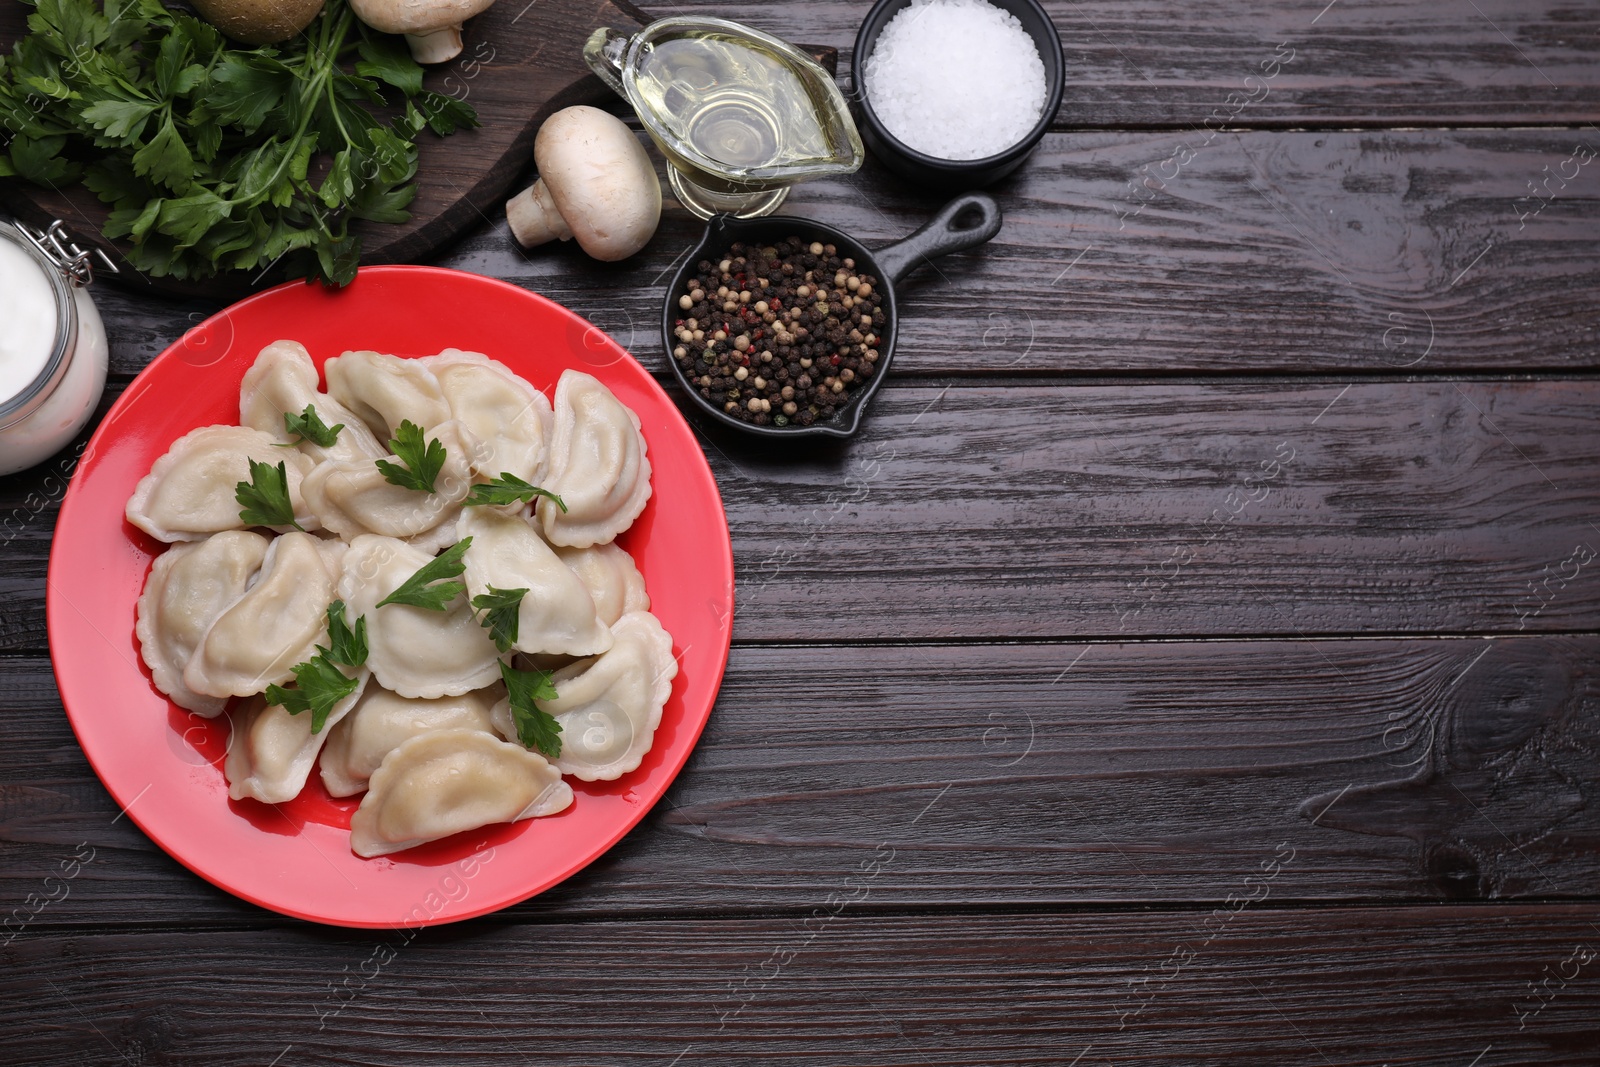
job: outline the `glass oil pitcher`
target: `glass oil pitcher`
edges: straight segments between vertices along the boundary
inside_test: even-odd
[[[584,47],[585,62],[615,91],[631,103],[649,134],[669,161],[669,180],[681,204],[704,219],[721,212],[747,218],[768,214],[783,201],[792,183],[858,170],[865,152],[844,98],[825,68],[786,42],[740,24],[716,18],[684,16],[658,20],[630,37],[606,27],[595,31]]]

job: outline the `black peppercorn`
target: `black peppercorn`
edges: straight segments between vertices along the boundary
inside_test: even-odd
[[[690,301],[684,319],[676,321],[674,356],[686,373],[692,368],[700,394],[736,418],[759,425],[807,425],[829,417],[851,401],[853,390],[870,375],[879,331],[884,320],[874,299],[877,278],[856,272],[854,261],[840,258],[836,247],[791,236],[759,250],[736,242],[714,261],[703,259],[677,299]],[[848,289],[852,306],[845,307]]]

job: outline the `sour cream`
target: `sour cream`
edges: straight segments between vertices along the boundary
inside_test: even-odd
[[[0,322],[4,328],[0,332],[0,404],[10,400],[36,380],[49,362],[59,326],[55,294],[50,281],[35,257],[12,241],[0,241]]]
[[[0,222],[0,476],[39,464],[67,445],[85,426],[101,397],[107,369],[108,345],[102,321],[86,289],[69,284],[65,274],[10,223]]]

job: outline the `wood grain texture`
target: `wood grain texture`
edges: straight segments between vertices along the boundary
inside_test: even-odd
[[[1237,0],[1221,7],[1142,0],[1043,0],[1062,38],[1067,77],[1057,129],[1199,127],[1215,114],[1240,127],[1584,124],[1600,117],[1600,88],[1595,60],[1600,19],[1592,8],[1553,0],[1450,0],[1438,4],[1392,1],[1285,4],[1267,0]],[[685,0],[680,10],[729,16],[777,34],[832,44],[848,53],[868,5],[831,0],[793,0],[754,7],[720,0]],[[1282,48],[1294,55],[1268,80],[1264,64]],[[1255,97],[1236,114],[1228,96]]]
[[[769,641],[1051,638],[1396,632],[1546,633],[1600,627],[1600,536],[1592,506],[1600,488],[1592,450],[1600,380],[1084,385],[955,381],[945,386],[889,382],[854,442],[798,453],[755,449],[716,430],[703,437],[729,518],[738,576],[735,639]],[[13,607],[0,618],[0,648],[43,649],[44,574],[59,495],[43,480],[71,458],[71,450],[53,465],[0,481],[0,522],[12,540],[0,545],[0,596]]]
[[[1273,901],[1509,900],[1591,896],[1600,868],[1600,808],[1593,763],[1600,748],[1600,638],[1476,639],[736,648],[708,730],[669,796],[619,845],[583,873],[502,917],[518,920],[765,912],[811,905],[875,857],[893,856],[873,877],[871,909],[1218,903],[1253,895],[1271,868]],[[7,744],[0,756],[0,903],[20,904],[81,841],[100,857],[75,880],[71,900],[38,916],[39,926],[261,922],[270,916],[214,889],[167,858],[120,814],[88,769],[66,722],[45,660],[0,657]],[[192,774],[191,753],[174,735],[172,774]]]
[[[792,1063],[884,1066],[1219,1064],[1459,1067],[1470,1064],[1590,1065],[1600,1037],[1594,906],[1335,910],[1249,909],[1212,919],[1203,913],[857,918],[847,897],[872,890],[867,882],[803,917],[771,920],[504,926],[482,921],[416,935],[361,936],[305,928],[235,933],[123,932],[77,936],[23,935],[6,949],[0,992],[14,1008],[0,1019],[0,1046],[33,1067],[91,1063],[364,1063],[621,1065]]]
[[[808,464],[782,454],[757,455],[710,437],[733,534],[740,585],[735,637],[803,640],[1470,631],[1500,632],[1595,628],[1600,599],[1595,567],[1593,426],[1600,385],[1585,381],[1307,384],[992,387],[974,383],[886,389],[863,437]]]
[[[1021,172],[996,188],[1007,218],[997,240],[919,271],[901,288],[902,324],[893,373],[898,377],[968,375],[1370,374],[1405,375],[1513,369],[1570,373],[1600,369],[1600,310],[1589,296],[1600,284],[1591,249],[1600,238],[1600,159],[1580,166],[1581,146],[1600,153],[1600,133],[1520,130],[1491,132],[1245,133],[1220,136],[1173,175],[1179,144],[1202,142],[1172,133],[1052,134]],[[603,327],[651,369],[666,371],[658,328],[662,288],[676,261],[698,242],[702,224],[669,202],[659,233],[641,254],[621,264],[598,264],[570,245],[520,251],[497,210],[438,264],[501,278],[548,296]],[[917,228],[942,203],[869,164],[857,177],[797,186],[784,211],[824,220],[880,248]],[[215,302],[154,300],[101,285],[96,295],[112,328],[114,374],[129,375],[218,306]]]

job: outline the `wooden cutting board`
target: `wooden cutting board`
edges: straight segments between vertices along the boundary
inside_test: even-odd
[[[465,100],[476,109],[483,126],[441,139],[425,132],[419,140],[418,191],[407,224],[355,224],[363,236],[363,264],[406,262],[423,258],[485,221],[504,218],[504,204],[531,161],[534,138],[545,117],[564,107],[582,103],[610,106],[621,101],[583,64],[581,48],[594,29],[606,25],[630,33],[655,18],[624,0],[503,0],[466,24],[463,53],[449,63],[427,69],[425,87]],[[14,179],[0,182],[0,199],[18,219],[42,226],[61,218],[81,244],[94,243],[121,259],[115,244],[100,235],[109,209],[81,185],[57,192]],[[282,274],[235,272],[202,282],[144,279],[125,269],[118,282],[184,295],[229,300],[282,281]],[[0,0],[0,47],[8,52],[12,43],[26,34],[26,17],[32,9],[14,0]],[[800,46],[833,71],[837,58],[835,50]]]

